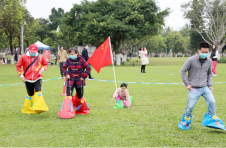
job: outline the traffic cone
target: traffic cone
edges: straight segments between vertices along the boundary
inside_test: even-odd
[[[64,83],[63,89],[63,93],[60,95],[65,96],[66,96],[66,84],[67,78],[65,78]]]

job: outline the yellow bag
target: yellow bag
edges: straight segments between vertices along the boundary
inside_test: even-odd
[[[44,100],[42,92],[41,91],[39,92],[35,92],[35,93],[32,100],[33,105],[34,106],[29,108],[33,109],[36,113],[42,113],[40,112],[48,111],[49,110],[47,105]]]
[[[27,95],[25,99],[24,105],[23,105],[22,109],[22,113],[30,114],[35,113],[36,113],[33,109],[33,102],[32,104],[33,97]]]

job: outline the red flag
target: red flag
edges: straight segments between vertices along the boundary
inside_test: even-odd
[[[107,66],[107,65],[111,65],[113,63],[112,60],[111,45],[110,41],[110,37],[108,37],[95,51],[92,56],[91,56],[87,62],[92,65],[95,70],[99,73],[101,68]]]

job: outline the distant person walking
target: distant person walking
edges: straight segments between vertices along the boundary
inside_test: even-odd
[[[146,65],[149,64],[148,58],[147,55],[147,51],[145,47],[143,51],[143,47],[140,47],[139,49],[139,53],[141,60],[141,65],[142,63],[141,69],[141,73],[146,73],[145,70]]]
[[[132,59],[132,51],[130,51],[130,59]]]
[[[16,64],[18,60],[18,54],[19,53],[15,52],[14,60]]]
[[[68,58],[68,54],[67,54],[66,50],[64,50],[63,46],[60,46],[60,50],[58,52],[57,57],[58,63],[60,67],[61,78],[62,77],[64,77],[63,70],[62,69],[64,64]]]
[[[86,61],[87,62],[89,58],[88,53],[87,49],[88,51],[88,46],[89,45],[85,44],[83,49],[82,52],[82,56]],[[88,77],[89,75],[89,79],[95,79],[91,76],[91,72],[90,71]],[[89,63],[89,65],[90,65],[90,64]]]
[[[217,76],[217,71],[216,70],[218,57],[219,55],[219,53],[215,44],[214,46],[213,44],[212,49],[212,50],[209,56],[212,60],[212,70],[213,76]]]
[[[3,61],[5,65],[5,51],[3,51]]]

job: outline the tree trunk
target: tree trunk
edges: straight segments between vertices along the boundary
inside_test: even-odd
[[[122,47],[123,39],[119,39],[118,42],[117,46],[115,42],[115,47],[116,61],[116,65],[121,65],[121,51]]]
[[[27,45],[28,48],[29,46],[29,42],[27,41],[25,41]]]
[[[115,54],[115,58],[116,56],[115,60],[116,58],[116,65],[121,65],[121,61],[122,55],[121,53],[119,54]]]
[[[11,55],[13,55],[13,51],[12,40],[13,36],[12,38],[12,33],[10,33],[10,47]]]

